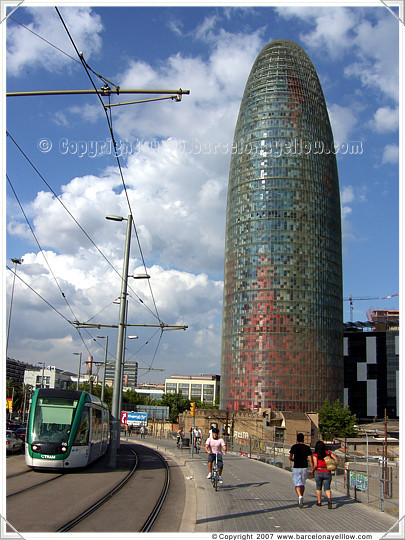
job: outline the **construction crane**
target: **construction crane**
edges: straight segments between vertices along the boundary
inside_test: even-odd
[[[353,312],[354,308],[353,301],[359,301],[370,300],[379,299],[379,297],[354,297],[351,295],[348,297],[344,297],[343,300],[345,301],[349,301],[350,303],[350,322],[353,322]]]
[[[357,301],[370,300],[380,299],[379,297],[353,297],[351,294],[349,297],[345,297],[344,296],[343,301],[349,301],[350,303],[350,322],[353,322],[353,312],[354,308],[353,301]],[[389,295],[381,298],[381,301],[382,300],[389,299],[396,296],[399,296],[399,293],[394,293],[396,294]]]

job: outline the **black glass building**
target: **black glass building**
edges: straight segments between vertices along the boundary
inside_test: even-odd
[[[288,40],[274,40],[264,47],[254,63],[245,88],[235,131],[229,178],[226,225],[225,270],[221,366],[221,408],[233,410],[267,408],[305,412],[317,410],[326,400],[343,399],[343,343],[341,223],[338,175],[333,137],[325,101],[317,74],[309,58],[300,46]]]

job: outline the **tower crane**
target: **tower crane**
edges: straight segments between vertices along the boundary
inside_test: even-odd
[[[354,308],[353,301],[357,301],[370,300],[380,299],[379,297],[353,297],[351,294],[349,297],[345,297],[344,296],[343,301],[349,301],[350,303],[350,322],[353,322],[353,312]],[[399,293],[394,293],[396,294],[389,295],[381,298],[381,301],[382,300],[389,299],[396,296],[399,296]]]
[[[377,297],[354,297],[351,295],[348,297],[344,297],[343,300],[345,301],[349,301],[350,303],[350,322],[353,322],[353,312],[354,308],[353,301],[358,301],[369,300],[380,299]]]

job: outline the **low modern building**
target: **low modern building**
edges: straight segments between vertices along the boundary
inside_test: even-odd
[[[220,390],[220,375],[203,374],[198,376],[192,375],[173,375],[169,378],[165,379],[165,393],[168,394],[180,393],[185,397],[191,400],[199,400],[205,403],[211,404],[215,403]]]
[[[369,421],[375,418],[384,418],[385,410],[388,418],[398,418],[399,414],[399,330],[375,331],[366,331],[369,323],[352,323],[347,325],[344,334],[344,405],[348,405],[351,411],[357,416],[359,421]]]
[[[26,369],[24,375],[24,384],[29,385],[35,390],[42,387],[46,388],[71,389],[75,388],[77,383],[77,374],[51,366],[46,367],[34,366],[33,369]],[[85,377],[81,377],[81,381],[85,380]]]
[[[164,384],[146,384],[138,387],[133,390],[144,397],[149,397],[149,398],[158,400],[162,398],[165,392],[165,388]]]

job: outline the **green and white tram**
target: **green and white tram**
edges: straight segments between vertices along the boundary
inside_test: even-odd
[[[33,395],[28,419],[26,437],[25,460],[27,465],[34,468],[59,468],[68,469],[86,466],[106,453],[109,434],[109,414],[108,407],[98,398],[84,391],[51,389],[37,389]]]

